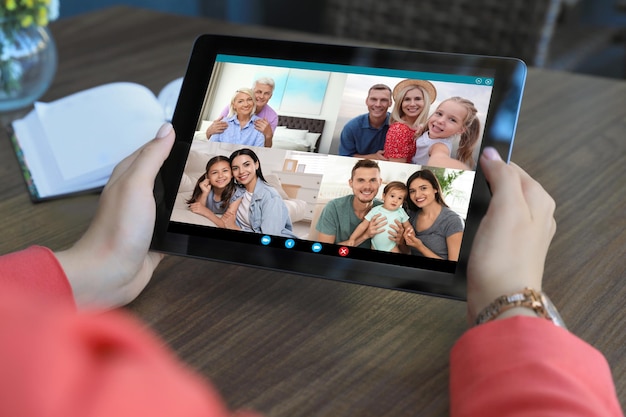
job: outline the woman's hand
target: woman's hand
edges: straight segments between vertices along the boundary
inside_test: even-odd
[[[227,211],[222,215],[221,220],[223,224],[221,227],[233,230],[239,230],[239,228],[236,223],[236,213],[231,211]]]
[[[154,228],[156,206],[153,194],[154,180],[163,162],[168,156],[176,136],[169,122],[160,128],[155,139],[149,142],[119,163],[115,168],[101,195],[99,206],[91,224],[86,232],[75,245],[67,250],[55,253],[72,287],[76,303],[80,307],[111,308],[129,303],[144,289],[162,258],[161,254],[148,252]]]
[[[418,238],[416,236],[413,229],[412,228],[408,228],[404,231],[404,235],[403,235],[406,245],[415,248],[416,250],[420,250],[420,249],[423,245],[422,241]]]
[[[486,148],[481,155],[480,163],[493,195],[486,214],[481,222],[472,247],[468,265],[468,318],[472,323],[480,311],[499,296],[519,291],[527,287],[541,290],[542,278],[547,251],[556,229],[556,223],[554,218],[555,202],[540,185],[518,166],[512,163],[508,165],[502,161],[494,148]]]

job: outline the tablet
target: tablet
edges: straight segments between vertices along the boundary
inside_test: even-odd
[[[472,241],[490,200],[489,187],[476,162],[482,148],[492,145],[508,160],[513,142],[527,69],[521,60],[506,58],[211,35],[202,35],[194,43],[172,120],[177,135],[175,145],[160,171],[154,188],[158,214],[151,249],[166,253],[263,268],[352,283],[459,299],[466,298],[466,266]]]

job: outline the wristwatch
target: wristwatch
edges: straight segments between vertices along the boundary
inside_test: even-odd
[[[526,287],[523,291],[499,297],[481,311],[476,318],[475,323],[477,325],[493,320],[507,310],[518,307],[523,307],[533,310],[538,317],[545,318],[551,321],[556,325],[560,327],[566,328],[565,323],[554,305],[545,293]]]

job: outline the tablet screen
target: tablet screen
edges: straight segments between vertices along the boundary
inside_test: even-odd
[[[504,157],[510,154],[525,76],[525,64],[513,59],[204,35],[195,42],[173,119],[178,141],[162,169],[155,190],[158,208],[153,250],[298,273],[317,277],[465,299],[465,266],[475,231],[489,201],[489,189],[476,164],[482,147],[495,145]]]

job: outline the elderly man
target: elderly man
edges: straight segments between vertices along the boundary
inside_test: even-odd
[[[265,147],[272,147],[272,142],[273,134],[278,122],[278,114],[267,104],[272,96],[275,86],[274,80],[268,77],[264,77],[256,80],[252,88],[255,96],[256,110],[255,114],[259,118],[254,122],[255,128],[263,134],[265,138]],[[207,138],[210,138],[212,135],[222,133],[228,126],[224,119],[228,114],[230,106],[226,106],[215,121],[209,127],[206,132]]]

